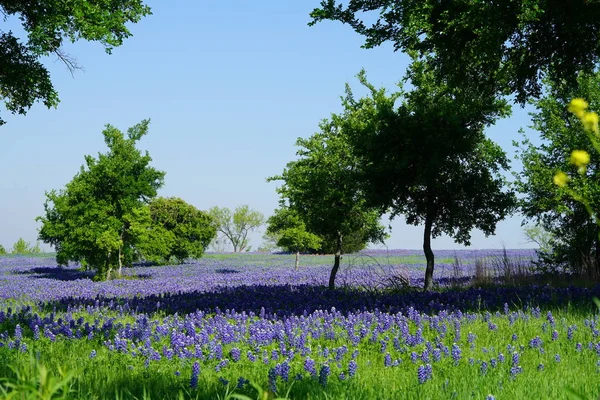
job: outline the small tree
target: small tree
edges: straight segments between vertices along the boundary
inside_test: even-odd
[[[226,207],[220,208],[216,206],[208,210],[208,214],[212,219],[216,231],[222,233],[232,244],[234,252],[243,252],[248,246],[248,234],[257,229],[264,223],[264,217],[262,213],[250,209],[248,205],[243,205],[235,208],[233,213]]]
[[[358,160],[353,153],[347,137],[335,120],[323,120],[320,125],[321,130],[308,139],[299,138],[295,144],[300,148],[297,153],[299,160],[288,163],[281,176],[270,177],[267,181],[280,180],[284,183],[277,190],[281,197],[281,205],[294,211],[306,226],[307,231],[319,236],[324,241],[335,243],[334,263],[329,278],[329,289],[334,289],[336,276],[340,266],[345,237],[355,232],[363,232],[363,242],[382,242],[385,236],[384,231],[379,223],[379,210],[367,206],[364,197],[363,188],[359,182],[357,174]]]
[[[148,205],[153,225],[157,225],[163,230],[171,234],[172,239],[167,253],[163,254],[164,259],[168,260],[173,257],[182,262],[187,258],[200,258],[210,243],[216,235],[216,230],[209,215],[199,210],[179,198],[172,197],[166,198],[159,197],[152,200]]]
[[[6,250],[1,244],[0,246],[0,255],[2,255],[6,254]]]
[[[25,241],[23,238],[19,238],[13,245],[11,252],[13,254],[18,254],[22,255],[29,254],[37,254],[41,253],[41,249],[37,241],[35,245],[31,246],[30,242]]]
[[[297,270],[299,266],[299,256],[301,252],[315,251],[321,245],[322,239],[316,235],[306,231],[306,226],[297,213],[290,209],[284,207],[276,210],[273,216],[268,219],[267,233],[277,237],[277,245],[286,251],[292,252],[296,254],[295,263],[295,269]]]
[[[79,261],[85,266],[98,270],[95,279],[109,279],[112,272],[117,266],[120,274],[122,265],[130,265],[136,258],[135,244],[140,242],[131,224],[142,213],[139,209],[155,196],[158,188],[162,186],[165,173],[150,167],[151,158],[147,152],[143,154],[136,147],[136,143],[147,133],[149,120],[145,120],[128,130],[127,138],[118,130],[108,124],[103,132],[105,142],[109,149],[108,153],[100,154],[97,159],[90,156],[85,156],[86,164],[63,190],[46,192],[45,215],[37,218],[42,224],[39,234],[40,240],[55,246],[58,265],[64,265],[70,261]]]
[[[528,224],[523,227],[523,231],[524,235],[528,241],[528,243],[534,243],[538,245],[540,252],[545,253],[552,253],[553,241],[555,240],[554,235],[550,232],[544,229],[542,225],[536,224]]]

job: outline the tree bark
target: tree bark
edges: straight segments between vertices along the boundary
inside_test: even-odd
[[[299,268],[299,254],[300,256],[299,250],[297,253],[296,251],[295,266],[295,270],[298,270]]]
[[[122,273],[122,246],[119,247],[118,258],[119,265],[118,272],[118,276],[121,277]]]
[[[592,278],[598,280],[600,277],[600,233],[598,229],[596,229],[595,244],[595,253],[593,269],[594,267],[594,273]]]
[[[431,289],[433,283],[434,261],[434,254],[431,248],[431,234],[434,217],[433,197],[432,199],[431,195],[428,199],[427,210],[425,221],[425,225],[423,243],[423,248],[427,263],[426,268],[425,275],[424,290],[427,291]]]
[[[336,275],[339,269],[341,257],[342,247],[342,234],[338,231],[338,235],[335,255],[334,264],[334,265],[331,271],[329,282],[329,290],[333,290],[335,287],[335,281]]]

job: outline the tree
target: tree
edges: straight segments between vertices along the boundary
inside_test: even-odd
[[[543,253],[552,253],[552,242],[556,240],[552,234],[544,229],[541,225],[535,224],[529,224],[522,227],[525,236],[529,243],[533,243],[537,244],[540,252]]]
[[[306,230],[320,237],[323,241],[335,242],[334,264],[331,271],[329,281],[329,289],[334,289],[336,275],[339,269],[344,243],[344,237],[354,232],[362,232],[364,242],[382,242],[385,236],[384,231],[379,223],[379,214],[377,210],[366,206],[362,189],[357,180],[357,160],[353,153],[346,137],[334,120],[325,120],[320,123],[321,130],[308,139],[299,138],[295,144],[300,148],[297,152],[299,159],[288,164],[281,175],[268,178],[268,181],[283,181],[283,185],[277,189],[281,199],[281,206],[294,211],[306,225]]]
[[[37,254],[42,253],[38,242],[35,246],[31,246],[30,242],[25,241],[23,238],[19,238],[13,245],[11,252],[13,254],[18,254],[22,255],[29,254]]]
[[[0,255],[2,255],[6,254],[6,250],[1,244],[0,246]]]
[[[315,251],[321,245],[322,239],[318,236],[307,231],[305,223],[301,219],[299,215],[294,210],[287,208],[278,208],[273,215],[268,220],[267,234],[268,233],[277,237],[277,246],[285,250],[296,254],[295,263],[295,269],[297,270],[299,266],[299,256],[301,252]]]
[[[172,238],[167,252],[162,254],[163,259],[167,261],[172,258],[176,258],[179,262],[183,262],[186,258],[200,258],[210,243],[216,235],[216,230],[209,215],[199,210],[179,198],[172,197],[166,198],[159,197],[151,200],[148,206],[153,225],[159,226],[166,236]]]
[[[344,113],[336,118],[348,137],[355,153],[360,161],[360,178],[365,189],[367,204],[392,214],[392,218],[403,214],[410,225],[424,225],[423,248],[427,262],[424,287],[428,291],[432,287],[435,262],[430,240],[445,233],[459,243],[469,246],[472,229],[480,229],[486,236],[493,234],[497,223],[513,210],[515,199],[513,191],[503,191],[505,180],[500,174],[501,169],[508,170],[508,159],[500,147],[484,136],[484,128],[497,118],[507,114],[506,102],[467,89],[455,89],[432,80],[431,71],[418,61],[411,66],[408,77],[415,88],[409,93],[401,91],[388,96],[385,89],[377,89],[367,81],[364,69],[358,76],[359,81],[369,92],[370,96],[356,101],[348,85],[343,101]]]
[[[260,227],[264,222],[264,217],[262,213],[250,209],[248,205],[243,205],[235,208],[233,213],[226,207],[220,208],[216,206],[208,210],[208,215],[212,218],[216,230],[224,235],[232,244],[234,252],[241,252],[248,247],[248,237],[249,232],[253,231]]]
[[[132,35],[125,24],[138,22],[142,17],[151,14],[150,8],[144,5],[141,0],[63,1],[34,1],[18,0],[14,1],[0,0],[0,10],[5,17],[14,16],[18,17],[27,36],[26,42],[21,41],[10,31],[0,33],[0,94],[5,100],[5,108],[12,113],[25,114],[35,101],[42,101],[46,107],[56,107],[59,101],[58,94],[52,84],[49,72],[40,61],[41,57],[54,55],[65,64],[70,71],[80,68],[72,57],[65,53],[61,47],[65,39],[74,42],[80,39],[100,42],[109,55],[113,48],[122,45],[123,40]],[[6,123],[0,118],[0,125]]]
[[[580,70],[592,71],[600,60],[600,2],[585,0],[573,0],[566,3],[559,0],[531,1],[478,1],[474,0],[454,1],[422,0],[351,0],[343,3],[337,0],[322,0],[319,8],[312,10],[310,26],[322,20],[338,21],[351,26],[356,32],[365,37],[364,48],[372,48],[386,42],[392,42],[394,49],[422,57],[434,56],[437,79],[449,79],[451,86],[457,87],[472,86],[485,93],[516,94],[517,101],[523,105],[530,96],[539,97],[542,92],[542,77],[546,76],[557,82],[565,80],[573,84]],[[373,24],[366,23],[361,18],[371,12],[380,14]]]
[[[45,215],[36,218],[43,223],[39,233],[39,239],[54,246],[58,265],[65,265],[70,261],[80,261],[83,265],[97,270],[96,279],[108,279],[117,265],[120,273],[123,265],[130,265],[136,258],[135,242],[140,241],[135,237],[131,222],[144,214],[141,209],[156,195],[157,191],[163,184],[165,173],[150,166],[151,158],[147,152],[143,154],[135,145],[148,131],[149,120],[144,120],[127,131],[127,138],[117,129],[108,124],[103,132],[105,142],[109,150],[103,154],[99,154],[97,159],[90,156],[85,157],[86,165],[81,167],[80,172],[60,191],[53,190],[46,193]]]
[[[572,98],[581,97],[586,98],[594,109],[600,108],[600,72],[580,74],[577,87],[548,82],[548,90],[545,96],[533,103],[536,109],[532,114],[533,129],[539,132],[541,144],[536,146],[527,138],[516,144],[519,158],[524,166],[522,172],[517,175],[516,190],[523,195],[519,203],[522,213],[527,220],[535,222],[552,235],[552,251],[543,253],[542,261],[548,266],[577,273],[586,273],[593,277],[600,275],[600,241],[598,237],[600,229],[590,216],[584,205],[569,194],[568,190],[583,194],[591,200],[592,210],[600,210],[600,156],[594,148],[578,118],[569,112],[566,106]],[[572,149],[585,150],[592,156],[583,176],[577,173],[577,167],[568,162]],[[573,172],[568,188],[558,186],[553,183],[553,176],[558,171]]]

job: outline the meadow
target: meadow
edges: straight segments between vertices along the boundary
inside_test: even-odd
[[[91,281],[92,273],[80,270],[77,265],[59,269],[52,257],[0,257],[0,384],[0,391],[6,398],[133,399],[225,398],[358,399],[527,399],[598,398],[600,394],[600,333],[594,297],[600,297],[600,286],[535,276],[530,265],[536,254],[528,250],[460,251],[436,251],[436,291],[421,292],[425,263],[420,251],[384,250],[344,256],[335,291],[326,290],[332,256],[302,256],[299,270],[294,270],[294,254],[207,254],[202,259],[175,266],[141,266],[125,269],[123,278],[104,282]]]

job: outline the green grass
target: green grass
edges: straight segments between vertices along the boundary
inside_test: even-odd
[[[424,343],[411,348],[394,349],[390,340],[387,349],[394,359],[402,359],[397,367],[384,367],[384,354],[380,350],[380,341],[391,334],[380,334],[375,342],[365,337],[359,344],[358,375],[342,382],[337,378],[340,372],[347,372],[348,354],[344,357],[341,370],[335,363],[330,363],[332,373],[325,389],[313,378],[305,378],[299,382],[292,379],[296,373],[303,373],[303,358],[297,355],[291,363],[290,383],[278,381],[278,394],[288,393],[292,399],[374,399],[384,398],[403,399],[485,399],[488,394],[493,394],[496,399],[556,399],[567,398],[566,386],[570,387],[588,398],[597,398],[600,393],[598,381],[597,353],[587,350],[577,351],[574,343],[581,342],[585,347],[589,341],[598,341],[584,325],[584,320],[592,317],[592,312],[584,313],[579,310],[553,310],[560,339],[553,342],[549,326],[544,333],[545,318],[532,318],[528,321],[519,319],[511,326],[506,316],[492,316],[487,323],[481,314],[475,321],[462,323],[459,344],[463,350],[462,357],[456,366],[451,357],[444,357],[438,362],[432,362],[434,379],[419,385],[416,371],[422,361],[413,364],[409,357],[412,350],[420,354],[425,348]],[[268,371],[274,364],[266,365],[260,359],[253,363],[244,358],[238,363],[230,362],[229,366],[219,373],[215,372],[216,360],[203,362],[198,390],[188,388],[192,361],[175,357],[170,360],[163,358],[146,366],[141,358],[110,351],[102,344],[102,339],[84,340],[72,340],[58,339],[55,343],[43,338],[38,341],[26,339],[30,351],[24,353],[0,347],[0,375],[19,388],[19,382],[29,382],[29,386],[40,388],[39,365],[42,364],[56,381],[70,373],[72,377],[68,382],[69,393],[64,394],[59,391],[54,398],[86,399],[117,398],[144,398],[163,399],[196,398],[204,399],[225,398],[227,393],[241,393],[256,399],[255,389],[233,390],[237,379],[241,376],[266,388]],[[332,340],[310,338],[310,346],[314,349],[321,347],[335,348],[349,343],[342,334]],[[507,349],[508,344],[515,346],[520,353],[523,372],[512,377],[510,372],[511,354]],[[481,362],[496,358],[501,351],[507,359],[496,368],[489,367],[486,374],[481,373]],[[544,342],[544,353],[529,347],[529,341],[538,335]],[[443,343],[450,348],[454,341],[454,327],[449,325]],[[423,333],[426,340],[432,341],[440,334],[425,325]],[[133,318],[103,311],[102,316],[110,316],[125,324]],[[573,340],[566,340],[566,329],[571,325],[579,326]],[[467,341],[469,332],[476,335],[474,347],[470,348]],[[219,382],[219,376],[230,380],[230,388]],[[0,331],[12,331],[15,327],[0,324]],[[318,364],[327,361],[326,357],[314,357]],[[93,349],[98,353],[95,358],[88,357]],[[490,330],[489,322],[497,325],[497,330]],[[24,329],[24,336],[31,338],[29,329]],[[231,345],[225,345],[224,354],[228,354]],[[413,323],[409,328],[413,334],[417,328]],[[243,356],[250,347],[241,346]],[[561,362],[555,362],[555,354],[560,354]],[[544,371],[538,371],[538,364],[544,364]],[[38,359],[39,363],[32,365],[31,358]],[[512,334],[517,334],[517,341],[512,340]],[[161,342],[153,347],[160,349]]]

